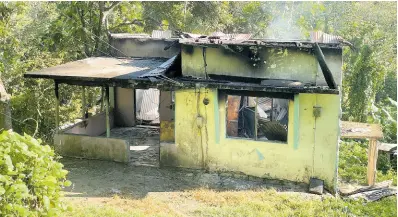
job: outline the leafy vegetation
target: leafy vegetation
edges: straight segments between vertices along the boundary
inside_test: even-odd
[[[344,181],[349,182],[355,182],[362,185],[367,185],[367,168],[368,156],[367,152],[368,148],[368,142],[345,141],[340,143],[339,165],[339,169],[338,173],[340,178]],[[378,160],[377,170],[376,181],[379,182],[387,180],[393,180],[393,184],[397,186],[397,175],[396,168],[394,169],[392,164],[388,158],[389,157],[382,153]]]
[[[65,180],[67,171],[62,169],[64,166],[56,161],[56,157],[52,149],[47,145],[41,145],[41,142],[27,135],[22,136],[16,133],[9,131],[3,131],[0,135],[0,213],[1,216],[44,216],[42,215],[54,216],[67,209],[66,205],[60,201],[62,187],[70,185],[70,182]]]

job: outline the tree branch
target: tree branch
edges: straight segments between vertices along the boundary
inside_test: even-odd
[[[130,22],[127,22],[119,24],[110,28],[109,29],[109,30],[113,30],[122,26],[134,25],[138,25],[142,26],[143,24],[142,25],[143,20],[140,20],[136,19]]]
[[[105,7],[104,9],[104,13],[105,12],[112,10],[113,10],[114,6],[115,7],[120,3],[122,2],[119,1],[116,1],[112,2],[112,3],[109,7]]]
[[[102,13],[101,22],[104,26],[105,24],[106,31],[108,31],[107,20],[108,15],[112,12],[112,10],[121,2],[112,2],[112,3],[109,7],[105,7],[105,4],[100,5],[100,10]]]

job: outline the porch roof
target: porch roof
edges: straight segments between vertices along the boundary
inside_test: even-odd
[[[99,57],[93,57],[67,63],[60,65],[26,73],[23,77],[30,78],[42,78],[60,80],[70,80],[91,81],[122,80],[137,79],[146,73],[153,70],[168,60],[165,58],[121,58]],[[147,80],[144,77],[140,79]]]

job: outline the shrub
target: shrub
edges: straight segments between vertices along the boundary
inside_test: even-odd
[[[62,211],[66,209],[66,205],[60,201],[62,196],[61,188],[64,186],[69,186],[71,183],[65,179],[68,172],[64,170],[62,164],[56,161],[56,157],[53,150],[47,145],[41,145],[41,141],[37,140],[26,134],[23,136],[11,131],[3,131],[0,135],[0,216],[56,216]]]
[[[367,174],[368,152],[367,154],[368,146],[368,142],[352,141],[347,140],[340,143],[339,152],[339,171],[338,169],[339,177],[344,181],[351,182],[355,182],[366,185],[367,183]],[[393,185],[397,185],[397,172],[391,167],[391,163],[385,159],[385,154],[380,154],[378,158],[376,181],[379,182],[387,180],[393,180]]]

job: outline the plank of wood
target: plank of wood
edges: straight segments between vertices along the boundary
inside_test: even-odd
[[[369,186],[373,186],[375,183],[376,169],[377,157],[378,153],[377,148],[377,141],[376,139],[372,139],[369,141],[368,154],[368,161],[367,176],[368,184]]]
[[[372,124],[355,122],[341,121],[341,137],[344,138],[355,138],[359,139],[364,138],[371,138],[378,139],[383,138],[383,133],[380,125],[378,124]]]

